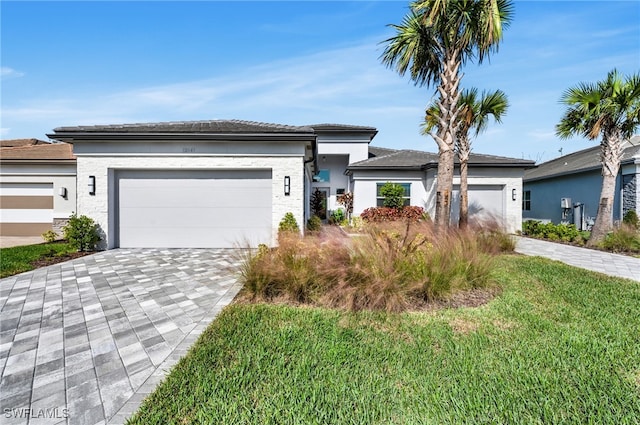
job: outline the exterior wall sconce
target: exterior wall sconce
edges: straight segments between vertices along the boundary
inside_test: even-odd
[[[512,190],[512,200],[515,201],[517,200],[517,192],[515,188],[513,189]]]
[[[290,196],[290,176],[285,176],[284,179],[284,195],[286,196]]]
[[[60,187],[58,191],[59,196],[63,197],[61,198],[66,198],[67,196],[67,191],[66,187]]]
[[[91,195],[95,195],[96,184],[95,181],[95,176],[89,176],[89,185],[88,183],[89,190],[89,194]]]

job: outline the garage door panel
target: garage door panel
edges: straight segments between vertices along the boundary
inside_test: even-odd
[[[271,171],[260,170],[184,171],[140,171],[129,170],[118,173],[118,212],[119,243],[121,247],[236,247],[271,242],[272,214],[272,190]]]
[[[271,224],[271,209],[261,208],[242,209],[234,208],[173,208],[121,208],[120,227],[171,227],[222,228],[228,227],[230,223],[241,223],[248,228],[258,228]],[[203,216],[211,218],[203,221]]]
[[[157,190],[159,188],[133,188],[125,186],[125,190],[120,189],[120,203],[129,207],[140,208],[157,208],[174,206],[188,208],[233,207],[250,207],[254,205],[271,204],[271,184],[262,187],[255,188],[239,187],[230,189],[226,187],[218,188],[208,188],[204,190],[195,190],[191,188],[164,188]]]
[[[468,192],[468,209],[470,218],[483,220],[490,219],[504,220],[504,187],[501,185],[469,185]],[[453,198],[451,214],[452,222],[457,222],[459,219],[459,186],[455,185],[453,189]]]

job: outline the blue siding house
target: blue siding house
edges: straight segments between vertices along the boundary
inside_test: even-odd
[[[590,148],[569,154],[541,164],[536,168],[525,171],[523,182],[523,220],[534,219],[558,223],[563,222],[574,223],[583,229],[597,215],[602,179],[600,157],[600,145]],[[614,221],[621,219],[627,211],[634,210],[640,213],[640,136],[636,136],[626,141],[616,186],[616,193],[614,203]]]

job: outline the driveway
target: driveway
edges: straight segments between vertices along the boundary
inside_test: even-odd
[[[234,274],[239,262],[235,250],[155,249],[118,249],[99,253],[0,280],[0,422],[6,424],[122,424],[184,354],[210,322],[234,297],[241,287]]]

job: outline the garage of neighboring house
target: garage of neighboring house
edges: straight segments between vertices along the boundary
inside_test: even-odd
[[[305,223],[306,190],[314,173],[316,135],[311,128],[233,120],[68,127],[57,128],[49,137],[73,144],[78,163],[78,212],[91,217],[98,223],[103,233],[102,248],[215,248],[254,247],[260,244],[272,245],[276,243],[278,224],[287,212],[291,212],[299,224]]]
[[[75,185],[76,164],[71,145],[60,143],[51,143],[35,139],[2,140],[0,147],[0,236],[39,236],[50,230],[54,230],[60,234],[69,217],[75,209]]]

